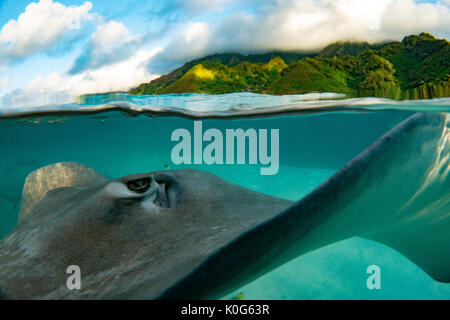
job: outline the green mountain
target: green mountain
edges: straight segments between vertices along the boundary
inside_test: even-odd
[[[397,99],[411,99],[445,97],[450,96],[450,45],[446,39],[438,39],[427,33],[405,37],[401,42],[378,44],[342,42],[329,45],[317,54],[306,54],[275,52],[257,55],[225,54],[218,54],[192,61],[166,75],[131,90],[132,94],[202,93],[217,94],[236,92],[248,92],[278,94],[298,94],[314,92],[331,92],[344,93],[351,97],[364,96],[376,96]]]

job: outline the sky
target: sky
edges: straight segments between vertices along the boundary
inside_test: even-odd
[[[171,71],[186,62],[209,54],[227,52],[256,53],[274,50],[293,51],[316,51],[333,42],[340,41],[364,41],[375,42],[400,40],[406,35],[427,31],[439,38],[450,39],[450,0],[421,1],[417,0],[256,0],[80,0],[0,0],[0,108],[7,109],[73,102],[77,95],[88,93],[127,90]]]

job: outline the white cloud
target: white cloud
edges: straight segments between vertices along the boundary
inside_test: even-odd
[[[210,53],[208,46],[211,46],[211,38],[214,31],[210,24],[198,22],[199,23],[188,23],[174,33],[177,34],[172,38],[170,43],[150,62],[150,70],[154,73],[163,74],[174,69],[185,62],[203,56],[208,53]]]
[[[114,91],[125,91],[143,82],[146,82],[156,77],[156,76],[149,73],[146,67],[149,59],[155,55],[160,49],[148,50],[140,50],[126,60],[91,71],[87,71],[73,76],[54,72],[47,76],[39,76],[32,81],[24,88],[10,91],[0,97],[0,108],[10,109],[11,108],[22,108],[35,107],[53,104],[71,103],[75,101],[76,96],[83,94],[90,93]]]
[[[87,70],[95,70],[104,66],[128,59],[142,44],[143,40],[142,36],[133,35],[124,24],[114,21],[110,21],[105,23],[100,24],[97,29],[92,35],[83,52],[73,63],[69,69],[69,74],[79,74]]]
[[[165,50],[170,58],[176,60],[186,58],[193,58],[197,56],[202,55],[207,48],[211,41],[212,29],[210,25],[205,23],[190,23],[185,26],[184,30],[181,30],[173,39],[170,44]],[[180,50],[180,48],[185,49],[187,50]]]
[[[100,47],[119,43],[123,43],[131,39],[130,31],[121,23],[114,21],[110,21],[99,26],[97,30],[92,36],[92,42],[96,45]]]
[[[1,92],[9,87],[10,83],[10,78],[7,76],[2,76],[4,77],[0,77],[0,92]]]
[[[143,82],[146,82],[155,77],[155,75],[151,75],[146,68],[146,63],[161,49],[157,48],[152,50],[140,50],[129,58],[123,61],[94,70],[88,70],[80,74],[70,77],[67,88],[72,94],[72,96],[86,93],[90,93],[110,91],[125,91]]]
[[[439,33],[448,36],[450,32],[450,10],[444,5],[427,3],[416,4],[411,0],[400,0],[396,1],[391,1],[388,5],[385,12],[381,18],[384,33],[392,34],[398,36],[405,33],[415,33],[423,31],[434,33]]]
[[[92,7],[92,2],[86,2],[80,6],[64,6],[63,4],[49,0],[39,0],[41,1],[29,4],[17,20],[11,20],[3,26],[0,32],[0,63],[7,63],[16,59],[22,59],[36,52],[47,49],[63,38],[65,34],[81,27],[84,22],[94,19],[95,15],[89,13]]]
[[[160,54],[153,61],[154,65],[149,66],[160,72],[165,72],[187,60],[210,54],[224,52],[262,52],[272,50],[293,50],[316,51],[333,42],[347,40],[377,42],[389,40],[401,40],[403,36],[424,31],[429,32],[439,37],[448,37],[450,33],[450,9],[441,2],[433,3],[416,3],[410,0],[287,0],[285,1],[270,1],[261,6],[253,13],[238,12],[215,24],[198,23],[184,26],[186,31],[180,32]],[[193,36],[187,31],[195,27],[199,36]]]

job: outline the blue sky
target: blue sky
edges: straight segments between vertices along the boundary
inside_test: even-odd
[[[409,0],[269,0],[265,1],[249,0],[162,0],[149,1],[127,0],[92,0],[88,1],[68,0],[0,0],[0,108],[20,107],[73,101],[76,95],[85,93],[116,90],[126,90],[142,82],[146,82],[181,65],[189,60],[217,52],[236,52],[249,53],[278,50],[315,51],[334,41],[349,40],[376,42],[388,40],[400,40],[404,35],[426,31],[442,38],[450,38],[450,0],[419,1]]]

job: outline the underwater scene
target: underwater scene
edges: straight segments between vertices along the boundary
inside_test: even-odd
[[[26,115],[28,111],[3,112],[0,117],[1,172],[0,193],[2,252],[2,270],[7,265],[17,269],[8,247],[31,241],[19,233],[45,232],[33,223],[21,222],[26,231],[13,231],[30,201],[23,197],[44,197],[39,188],[63,187],[73,182],[68,169],[45,170],[41,168],[58,163],[74,163],[81,164],[112,180],[137,173],[160,172],[189,168],[211,173],[229,182],[259,193],[292,201],[286,208],[316,192],[321,193],[319,201],[303,212],[321,223],[303,222],[317,232],[318,240],[309,240],[302,225],[294,226],[294,242],[318,242],[305,252],[296,250],[289,258],[261,273],[263,261],[245,281],[226,289],[224,296],[214,294],[213,298],[272,299],[450,299],[450,286],[434,277],[441,272],[447,277],[449,210],[449,99],[401,102],[373,98],[341,100],[331,100],[332,95],[316,96],[311,100],[301,96],[264,96],[244,93],[216,96],[191,94],[158,96],[157,104],[148,104],[154,97],[121,96],[118,101],[105,103],[100,95],[98,104],[50,106],[44,115]],[[269,142],[272,164],[277,151],[277,170],[263,175],[261,168],[270,167],[259,159],[251,164],[251,137],[244,137],[245,159],[241,164],[211,163],[174,163],[173,153],[179,140],[172,139],[177,129],[185,129],[192,137],[192,159],[195,151],[194,141],[199,122],[203,133],[213,129],[225,133],[231,129],[255,130],[261,139],[261,130],[279,129],[278,151]],[[201,209],[193,206],[202,228],[223,228],[215,222],[202,221],[201,216],[218,206],[228,206],[216,198],[217,203],[202,203],[204,194],[196,193]],[[256,216],[261,222],[268,219],[259,203],[238,203],[221,214],[246,216],[249,206],[257,208]],[[290,238],[288,228],[266,232],[271,241],[264,250],[273,259],[270,244],[279,250],[291,248],[276,243],[278,235]],[[85,200],[81,198],[72,203],[67,198],[64,202],[64,210],[50,220],[55,226],[46,232],[68,232],[58,224],[58,217]],[[381,289],[368,290],[369,266],[378,266],[382,273]],[[45,252],[26,253],[18,262],[33,265],[32,259],[45,259]],[[432,250],[436,250],[435,262],[443,265],[424,270]],[[1,270],[0,283],[9,289],[16,284]],[[124,244],[105,248],[104,255],[119,255]],[[397,237],[407,239],[406,248],[388,246]],[[39,297],[68,297],[55,288],[55,292],[40,292]],[[244,252],[236,253],[237,257],[250,255],[255,248],[244,243]],[[394,234],[380,241],[376,233],[389,232],[390,227],[396,228]],[[98,197],[97,201],[106,201],[98,190],[82,197]],[[229,149],[220,150],[215,144],[215,153],[226,159]],[[197,175],[193,184],[212,183]],[[339,185],[336,190],[327,188],[335,179]],[[133,237],[132,229],[116,236]],[[39,168],[41,173],[31,179],[26,177]],[[98,241],[94,247],[108,240],[91,234]],[[242,192],[225,188],[209,192]],[[274,210],[285,211],[274,199]],[[348,215],[345,211],[352,206],[355,214]],[[115,287],[113,296],[124,294]],[[211,143],[204,138],[202,150]],[[90,297],[101,297],[103,289]],[[37,236],[33,241],[50,241]],[[232,256],[228,263],[239,265]],[[230,272],[239,274],[239,270],[230,267]],[[261,200],[265,206],[271,206],[270,201]],[[250,110],[264,115],[249,115]],[[26,181],[32,186],[23,188]],[[237,139],[235,150],[239,154]],[[204,201],[214,201],[207,196]],[[211,246],[201,242],[197,245]]]
[[[450,300],[450,15],[450,0],[144,0],[0,0],[0,301],[7,300],[127,300],[149,300],[143,306],[159,306],[166,318],[209,317],[244,315],[271,317],[305,300]]]

